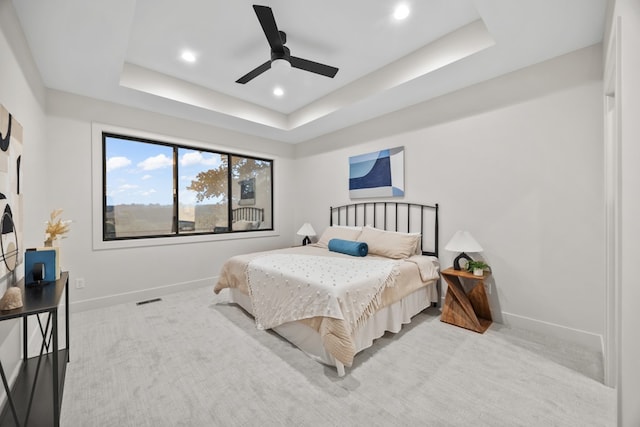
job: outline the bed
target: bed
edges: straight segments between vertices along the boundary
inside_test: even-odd
[[[264,222],[264,208],[250,207],[245,206],[232,209],[232,230],[234,231],[258,230]],[[229,232],[229,227],[225,225],[216,225],[214,228],[214,233],[225,233]]]
[[[226,288],[231,302],[237,304],[254,316],[258,329],[272,329],[314,359],[336,368],[339,376],[345,376],[345,367],[351,366],[357,353],[369,347],[387,331],[396,333],[417,314],[440,300],[438,251],[438,205],[426,205],[398,202],[362,202],[330,208],[329,225],[316,243],[304,246],[234,256],[225,262],[213,291],[217,294]],[[368,251],[366,256],[355,256],[335,250],[336,242],[361,245],[366,243]]]

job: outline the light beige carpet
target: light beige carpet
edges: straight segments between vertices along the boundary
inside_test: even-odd
[[[602,370],[600,356],[551,339],[516,331],[494,324],[483,336],[440,322],[438,309],[427,309],[398,334],[387,334],[359,356],[345,378],[338,378],[334,369],[315,362],[274,333],[257,330],[251,318],[237,306],[225,304],[226,295],[214,296],[210,287],[164,296],[163,301],[139,306],[130,303],[71,315],[71,361],[67,371],[62,410],[62,426],[472,426],[476,427],[523,426],[615,426],[615,392],[601,383]]]

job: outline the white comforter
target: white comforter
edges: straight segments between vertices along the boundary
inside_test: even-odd
[[[386,261],[386,265],[393,265],[389,282],[386,282],[381,293],[381,307],[389,305],[421,287],[432,285],[439,276],[439,264],[437,258],[421,256],[410,257],[404,261],[372,256],[361,258],[328,251],[327,249],[311,245],[301,247],[289,248],[265,252],[237,255],[229,259],[223,266],[217,283],[213,289],[216,294],[227,288],[236,288],[248,296],[252,293],[249,284],[249,267],[253,260],[264,258],[260,263],[269,263],[269,257],[275,255],[291,260],[292,268],[297,269],[296,257],[300,256],[327,259],[321,263],[325,266],[323,273],[335,278],[339,278],[350,273],[331,273],[335,265],[344,260],[359,264],[365,261]],[[356,325],[371,315],[377,302],[371,304],[363,300],[351,300],[354,304],[344,306],[339,304],[342,318],[326,316],[324,311],[320,315],[299,320],[319,333],[325,348],[329,353],[346,366],[351,366],[356,349],[352,334],[354,321]],[[272,275],[263,288],[255,291],[267,293],[268,288],[277,290],[279,284],[291,290],[292,286],[280,272],[268,272]],[[281,306],[286,310],[303,313],[307,310],[304,299],[299,296]],[[264,308],[264,303],[254,294],[251,298],[253,315],[257,316],[256,311]],[[351,314],[356,304],[369,304],[362,314]],[[267,328],[271,320],[263,318],[258,323]],[[370,285],[372,294],[377,288],[378,282],[374,282]],[[332,314],[338,311],[338,305],[332,304]],[[332,284],[328,278],[323,285],[327,284],[332,288]],[[330,299],[332,296],[325,291],[325,298]],[[253,264],[252,270],[258,268],[259,264]],[[302,305],[299,309],[297,301],[302,301]],[[253,278],[254,285],[260,279]],[[285,313],[282,318],[288,318],[289,314]],[[273,298],[269,295],[263,296],[268,299]],[[400,275],[395,276],[396,268]],[[351,317],[351,324],[346,318]],[[297,291],[297,284],[293,290]],[[316,293],[322,291],[317,288]],[[335,295],[337,301],[340,297]]]
[[[344,320],[350,333],[357,328],[360,322],[381,306],[381,294],[386,288],[394,286],[400,260],[354,258],[348,259],[308,255],[272,254],[257,257],[250,261],[247,267],[247,278],[257,326],[262,329],[269,329],[288,322],[316,317],[327,317]]]

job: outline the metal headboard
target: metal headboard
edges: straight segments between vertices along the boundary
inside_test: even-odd
[[[439,230],[438,217],[438,204],[432,205],[426,205],[404,202],[361,202],[335,207],[330,207],[330,225],[362,226],[368,225],[390,231],[411,232],[420,232],[422,237],[422,255],[438,256],[438,234]]]

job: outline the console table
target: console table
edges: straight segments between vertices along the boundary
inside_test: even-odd
[[[22,318],[23,358],[17,379],[10,391],[4,368],[0,360],[0,372],[7,397],[7,400],[0,416],[0,426],[59,426],[66,365],[69,361],[69,311],[68,272],[62,272],[59,280],[42,285],[24,286],[24,282],[20,281],[17,286],[21,288],[23,297],[23,307],[12,310],[0,311],[0,321]],[[32,316],[36,317],[42,338],[39,356],[28,358],[28,320]],[[60,349],[59,340],[58,312],[63,292],[65,296],[65,347]],[[44,322],[39,315],[46,314]]]

